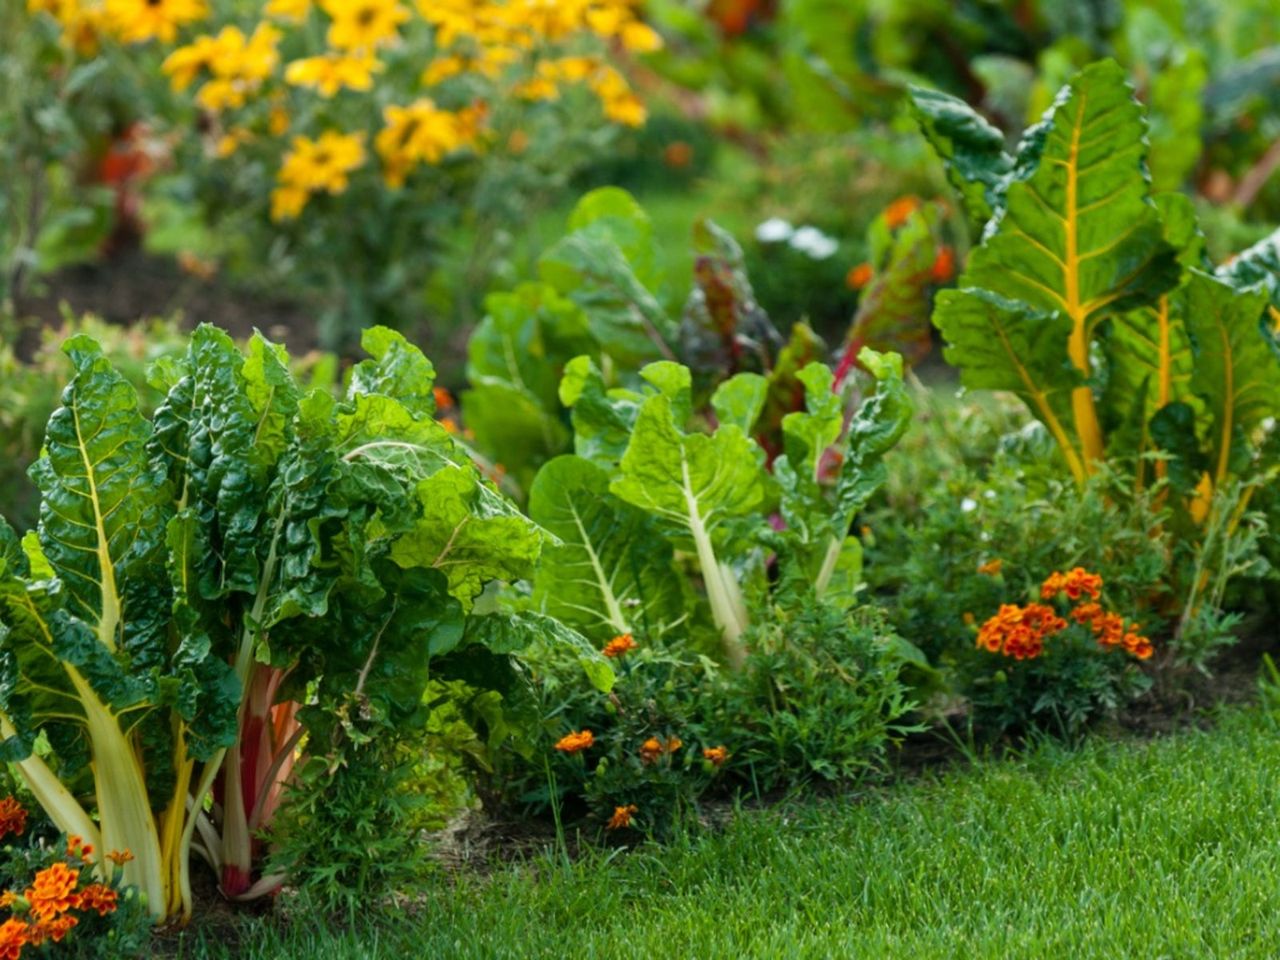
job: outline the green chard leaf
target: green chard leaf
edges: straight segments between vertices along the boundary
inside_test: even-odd
[[[584,310],[593,339],[625,368],[669,355],[677,331],[655,293],[658,281],[651,225],[634,198],[616,188],[602,188],[583,197],[568,224],[571,231],[540,259],[541,278]]]
[[[434,384],[436,371],[430,361],[400,334],[383,326],[376,326],[362,331],[361,345],[372,357],[353,366],[348,393],[349,401],[364,395],[379,394],[396,398],[417,416],[430,417],[435,413]]]
[[[1004,151],[1004,135],[963,101],[947,94],[912,86],[909,90],[913,114],[922,131],[943,161],[948,178],[959,194],[972,220],[978,224],[985,224],[1000,203],[1005,178],[1012,168],[1014,160]]]
[[[994,215],[982,245],[972,252],[958,291],[939,295],[934,319],[950,343],[946,358],[961,368],[965,383],[1015,389],[1049,429],[1077,480],[1084,481],[1104,453],[1104,438],[1093,392],[1095,374],[1090,347],[1102,318],[1149,305],[1179,282],[1180,272],[1176,251],[1165,242],[1161,216],[1150,200],[1145,170],[1145,122],[1121,67],[1109,60],[1082,69],[1061,92],[1044,121],[1025,135],[1004,198],[1005,206]]]
[[[1205,402],[1214,426],[1210,445],[1214,485],[1221,486],[1231,474],[1243,473],[1253,455],[1253,442],[1264,420],[1280,415],[1280,358],[1270,338],[1264,334],[1258,320],[1267,301],[1263,291],[1241,293],[1230,285],[1195,270],[1185,287],[1183,311],[1194,348],[1195,388]]]
[[[582,458],[564,455],[543,465],[530,491],[529,510],[531,518],[558,539],[559,543],[545,547],[535,574],[533,599],[541,610],[601,642],[623,633],[657,637],[685,618],[686,600],[681,579],[675,567],[672,548],[644,512],[610,494],[608,471]]]

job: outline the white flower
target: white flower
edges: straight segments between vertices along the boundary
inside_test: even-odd
[[[976,500],[970,497],[965,497],[961,503],[961,510],[966,513],[974,511],[977,508],[978,504]]]
[[[780,218],[774,217],[763,222],[758,225],[755,232],[756,239],[762,243],[779,243],[787,240],[792,237],[794,230],[793,226],[787,221]]]
[[[826,259],[835,254],[839,246],[838,241],[812,226],[803,226],[792,234],[789,245],[817,260]]]

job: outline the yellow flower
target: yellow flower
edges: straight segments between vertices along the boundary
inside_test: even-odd
[[[457,114],[437,108],[432,100],[423,98],[405,107],[390,105],[384,111],[385,125],[375,138],[375,149],[383,161],[385,181],[394,188],[403,185],[405,176],[412,167],[420,163],[436,164],[446,155],[464,145],[469,133],[463,119]]]
[[[281,103],[277,102],[270,107],[268,115],[268,132],[273,136],[281,136],[287,131],[290,125],[289,113]]]
[[[620,37],[623,47],[628,51],[634,53],[651,53],[663,48],[663,42],[661,36],[649,26],[636,20],[625,25],[621,30]]]
[[[373,86],[372,74],[382,69],[382,64],[369,54],[351,55],[336,53],[328,53],[291,62],[285,70],[285,81],[292,85],[314,88],[323,98],[330,98],[341,88],[368,92]]]
[[[343,134],[327,130],[314,140],[301,136],[294,138],[291,149],[284,158],[279,178],[282,185],[298,187],[308,192],[325,191],[335,195],[344,191],[348,185],[350,172],[362,165],[366,157],[361,133]]]
[[[224,27],[216,36],[201,36],[190,44],[174,51],[164,62],[161,69],[170,76],[172,86],[177,90],[186,89],[201,71],[208,71],[215,76],[197,92],[196,101],[203,108],[214,112],[243,106],[251,93],[255,92],[272,75],[279,60],[277,46],[282,34],[276,27],[260,23],[250,38],[246,38],[243,32],[235,26]]]
[[[409,11],[394,0],[319,0],[322,7],[332,20],[327,36],[329,45],[342,50],[368,50],[398,39],[398,27],[410,18]]]
[[[420,82],[425,86],[433,86],[468,71],[468,61],[456,55],[449,55],[434,59],[422,72]]]
[[[119,39],[127,43],[145,42],[152,39],[157,39],[170,44],[176,39],[179,28],[187,24],[204,19],[209,14],[205,0],[106,0],[105,9],[108,23]]]
[[[306,204],[309,194],[302,188],[291,186],[281,186],[274,189],[271,195],[271,220],[279,221],[296,219]]]
[[[263,12],[268,16],[296,22],[300,22],[308,16],[312,5],[310,0],[268,0]]]
[[[225,158],[231,156],[243,145],[252,139],[252,133],[245,127],[236,127],[229,130],[219,138],[215,146],[215,153],[218,158]]]
[[[192,43],[173,50],[163,62],[161,69],[163,73],[169,76],[172,88],[177,91],[186,90],[202,71],[211,69],[219,44],[219,39],[208,35],[198,36]]]
[[[554,100],[559,98],[559,89],[554,81],[542,76],[538,76],[529,79],[517,85],[513,91],[516,95],[528,100]]]
[[[643,125],[647,117],[647,111],[642,101],[632,93],[618,97],[605,99],[602,102],[603,111],[606,117],[613,122],[632,127],[638,127]]]

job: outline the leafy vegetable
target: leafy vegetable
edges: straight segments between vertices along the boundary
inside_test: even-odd
[[[365,333],[372,358],[356,366],[345,399],[296,387],[283,349],[255,336],[243,354],[222,331],[201,326],[181,361],[157,373],[170,390],[150,423],[138,412],[134,392],[86,337],[66,343],[75,372],[46,435],[46,454],[32,471],[44,497],[38,536],[24,540],[0,523],[0,720],[5,748],[59,828],[85,836],[100,853],[128,849],[126,880],[143,888],[156,918],[190,915],[189,852],[197,849],[220,872],[224,893],[243,898],[275,888],[283,878],[258,875],[259,833],[272,817],[303,738],[322,752],[344,735],[352,705],[387,728],[423,721],[422,697],[429,675],[505,685],[513,675],[505,660],[533,639],[572,643],[595,683],[608,686],[609,666],[573,631],[511,613],[470,614],[475,599],[490,581],[528,576],[546,535],[483,481],[466,452],[434,419],[431,364],[398,335],[379,327]],[[49,754],[31,752],[38,736],[48,740]]]

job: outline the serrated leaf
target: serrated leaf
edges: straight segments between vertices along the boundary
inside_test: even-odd
[[[972,252],[957,295],[940,300],[935,321],[968,342],[951,355],[959,366],[974,361],[967,353],[994,358],[1004,354],[1000,372],[978,371],[971,379],[1013,383],[1054,435],[1078,481],[1083,479],[1103,453],[1103,437],[1091,385],[1093,374],[1089,344],[1102,317],[1147,305],[1177,284],[1180,273],[1175,251],[1164,241],[1161,219],[1151,202],[1144,172],[1145,123],[1122,69],[1112,61],[1102,61],[1082,70],[1059,95],[1046,119],[1024,137],[1004,200],[1005,208],[992,220],[982,246]],[[965,318],[986,318],[968,336],[963,329]],[[1075,381],[1065,405],[1058,399],[1068,377]],[[975,340],[983,333],[996,334],[997,343],[981,346]],[[1040,317],[1051,326],[1040,335],[1030,328]],[[1026,352],[1014,361],[1007,348],[1014,344]],[[983,290],[984,302],[964,299]],[[1062,353],[1045,348],[1052,342]]]

